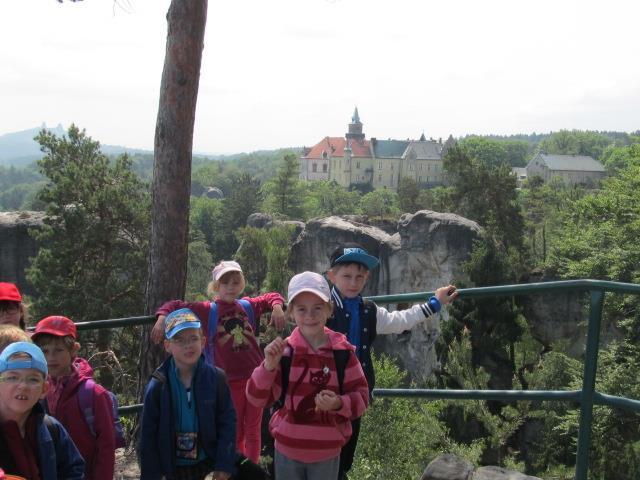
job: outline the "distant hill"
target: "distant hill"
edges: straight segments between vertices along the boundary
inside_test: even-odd
[[[0,165],[7,166],[23,167],[32,163],[43,156],[38,143],[34,141],[34,137],[44,128],[59,136],[65,135],[67,132],[60,124],[54,128],[49,128],[44,123],[41,127],[0,135]],[[101,151],[107,155],[118,155],[124,153],[130,153],[151,154],[152,152],[148,150],[135,149],[121,146],[107,145],[101,144]]]

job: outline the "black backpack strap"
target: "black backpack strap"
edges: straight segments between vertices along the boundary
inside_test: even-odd
[[[337,376],[339,387],[339,393],[342,395],[344,392],[343,386],[344,382],[345,370],[352,352],[351,350],[333,350],[334,359],[336,366]]]
[[[50,436],[51,436],[54,443],[56,450],[60,443],[60,432],[58,426],[49,415],[45,414],[43,418],[43,422],[49,432]]]
[[[288,387],[291,364],[293,353],[293,349],[290,356],[282,356],[280,361],[281,373],[282,374],[281,379],[281,394],[279,399],[274,403],[272,407],[272,411],[278,410],[284,406],[285,402],[286,395]]]

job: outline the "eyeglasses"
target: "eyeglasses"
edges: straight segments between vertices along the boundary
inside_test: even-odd
[[[0,376],[0,381],[9,385],[14,386],[24,383],[26,387],[32,388],[39,387],[44,383],[44,379],[39,375],[35,375],[24,377],[18,375],[10,374],[8,375]]]

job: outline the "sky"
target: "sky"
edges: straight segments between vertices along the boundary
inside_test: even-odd
[[[194,153],[235,153],[295,146],[312,146],[326,136],[343,136],[356,105],[367,138],[417,139],[421,133],[433,138],[479,134],[543,133],[563,129],[634,131],[640,129],[640,35],[637,28],[640,3],[630,0],[438,0],[209,0],[194,137]],[[4,0],[0,15],[0,135],[43,125],[76,124],[101,143],[153,150],[159,91],[166,41],[166,15],[170,0],[85,0],[77,3],[52,0]]]

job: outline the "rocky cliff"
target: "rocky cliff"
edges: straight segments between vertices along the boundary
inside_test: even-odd
[[[22,293],[33,294],[33,290],[26,281],[25,272],[31,257],[35,256],[37,249],[36,242],[29,236],[28,229],[33,228],[41,228],[44,217],[44,212],[26,211],[0,212],[0,281],[5,281],[17,284]]]
[[[306,270],[325,272],[329,266],[329,256],[338,245],[345,242],[357,242],[380,259],[380,267],[372,272],[364,294],[369,295],[432,291],[438,287],[464,277],[462,266],[470,254],[474,240],[482,233],[477,223],[453,214],[444,214],[431,211],[421,211],[414,214],[405,214],[398,220],[396,233],[390,234],[376,227],[361,223],[351,218],[331,217],[311,220],[303,228],[292,246],[291,261],[292,270],[296,272]],[[405,368],[417,382],[426,379],[437,365],[434,347],[437,333],[421,327],[400,335],[379,336],[375,345],[377,351],[391,354],[400,360]],[[396,309],[395,303],[389,307]]]

